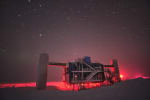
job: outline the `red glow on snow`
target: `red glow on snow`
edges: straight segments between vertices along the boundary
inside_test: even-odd
[[[0,88],[8,88],[15,87],[13,88],[24,87],[35,87],[36,85],[36,83],[34,82],[30,82],[28,83],[0,83]]]
[[[77,91],[81,89],[86,89],[99,87],[105,85],[109,85],[111,84],[107,81],[102,82],[104,83],[89,83],[91,82],[85,83],[81,83],[80,85],[78,84],[70,84],[66,82],[47,82],[47,86],[49,87],[52,86],[56,87],[56,89],[63,91]],[[36,82],[30,82],[28,83],[0,83],[0,88],[13,88],[28,87],[36,87]],[[141,78],[146,79],[150,78],[150,77],[149,77],[138,75],[139,76],[135,76],[135,78],[127,78],[130,79]],[[124,75],[120,74],[120,78],[123,80],[126,80],[126,77]]]
[[[70,84],[66,82],[47,82],[47,85],[48,87],[53,86],[57,88],[59,90],[66,91],[70,91],[75,90],[73,91],[78,91],[81,87],[82,85],[82,88],[87,89],[97,87],[101,86],[100,85],[100,83],[88,83],[80,84],[80,86],[79,88],[79,84],[73,84],[75,85],[71,84]],[[31,82],[29,83],[4,83],[0,84],[0,88],[12,88],[13,86],[13,88],[28,87],[36,87],[36,83],[35,82]]]
[[[58,82],[47,82],[47,87],[51,87],[52,86],[59,90],[64,91],[77,91],[81,89],[85,89],[94,88],[106,85],[111,85],[109,81],[107,80],[106,80],[103,82],[99,83],[95,83],[89,82],[77,84],[70,84],[65,81],[65,71],[67,70],[66,67],[67,66],[60,66],[56,65],[59,67],[63,67],[63,70],[62,81]],[[0,88],[13,88],[28,87],[36,87],[36,82],[30,82],[28,83],[0,83]],[[133,76],[128,75],[128,74],[121,70],[120,73],[120,77],[122,81],[130,79],[141,78],[146,79],[150,78],[150,77],[147,77],[140,74],[137,74]],[[112,72],[116,71],[113,69],[115,68],[111,68],[109,66],[109,70],[110,68]],[[56,66],[54,65],[48,65],[51,66]],[[77,77],[76,75],[75,77]]]
[[[138,78],[149,79],[150,77],[145,76],[138,74],[140,75],[136,75],[135,78]]]
[[[87,89],[91,88],[100,87],[100,83],[81,83],[80,85],[78,84],[69,84],[65,82],[60,83],[57,87],[59,90],[65,91],[72,90],[77,91],[81,89]]]
[[[149,79],[150,77],[146,76],[143,75],[139,73],[137,74],[133,73],[132,75],[130,74],[124,73],[126,72],[121,70],[120,73],[120,77],[122,81],[127,80],[134,79],[138,78]]]

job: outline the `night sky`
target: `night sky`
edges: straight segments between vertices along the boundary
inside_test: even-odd
[[[116,58],[119,62],[121,73],[128,75],[134,75],[139,74],[147,76],[150,76],[150,45],[149,47],[150,39],[150,0],[0,0],[0,82],[15,82],[36,81],[37,75],[38,62],[40,53],[48,53],[49,55],[50,61],[67,62],[76,58],[83,56],[92,56],[92,61],[99,62],[105,64],[109,64],[111,59]],[[49,71],[49,80],[53,81],[56,79],[60,79],[61,75],[61,70],[57,68],[52,68],[53,71]]]

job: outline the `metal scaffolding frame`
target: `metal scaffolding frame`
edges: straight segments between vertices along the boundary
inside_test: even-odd
[[[59,66],[64,68],[63,77],[64,77],[63,81],[65,81],[69,83],[74,85],[75,84],[79,86],[79,88],[81,88],[85,85],[81,85],[89,82],[94,83],[100,83],[106,81],[108,81],[113,84],[114,83],[119,82],[121,81],[120,76],[117,60],[114,59],[110,65],[105,65],[98,63],[87,62],[84,57],[76,60],[77,61],[66,63],[48,62],[49,60],[48,54],[42,54],[40,55],[39,66],[38,79],[36,83],[36,86],[38,89],[42,89],[46,88],[47,76],[47,67],[50,66]],[[89,56],[88,58],[90,58]]]

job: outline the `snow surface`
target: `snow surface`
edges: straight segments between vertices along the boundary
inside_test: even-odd
[[[75,91],[59,91],[54,88],[55,87],[50,87],[45,90],[38,90],[35,88],[1,88],[0,91],[0,100],[150,100],[150,79],[146,79],[138,78],[139,79],[134,79],[125,81],[114,85],[113,86],[109,86],[98,88],[91,89],[87,90],[82,90],[77,92]]]

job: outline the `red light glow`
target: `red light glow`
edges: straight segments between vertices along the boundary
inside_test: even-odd
[[[0,83],[0,88],[8,88],[15,87],[13,88],[24,87],[35,87],[36,85],[36,83],[34,82],[30,82],[28,83]]]
[[[69,84],[66,82],[47,82],[47,86],[49,87],[52,86],[56,87],[56,89],[64,91],[70,91],[75,90],[73,91],[77,91],[82,87],[79,87],[79,85],[80,84],[76,84],[72,85],[74,84]],[[36,82],[32,82],[28,83],[4,83],[0,84],[0,88],[10,88],[15,87],[13,88],[27,87],[36,87]],[[97,87],[101,86],[100,85],[100,83],[85,83],[80,85],[81,86],[83,87],[81,88],[87,89]]]
[[[135,78],[138,78],[149,79],[150,77],[145,76],[138,74],[140,75],[136,75]]]
[[[120,77],[122,80],[124,76],[121,74]]]

